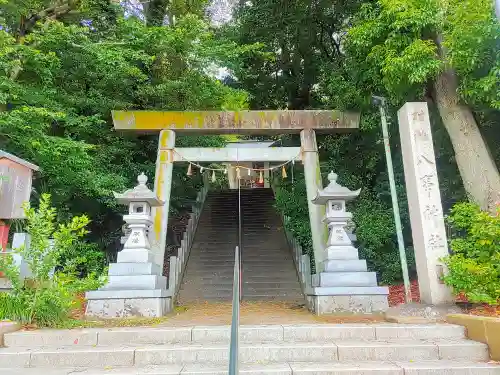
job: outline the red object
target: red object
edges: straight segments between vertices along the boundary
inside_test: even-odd
[[[5,222],[1,220],[0,221],[0,250],[1,252],[5,252],[7,247],[9,231],[10,229],[10,225],[9,225]],[[2,277],[4,273],[0,272],[0,277]]]
[[[10,227],[10,225],[1,220],[0,221],[0,245],[1,251],[5,251],[7,246],[9,233]]]
[[[255,181],[255,185],[258,187],[264,187],[264,182],[260,183],[258,179],[256,180]]]
[[[389,286],[389,294],[388,298],[389,306],[395,306],[400,304],[405,303],[405,293],[404,284],[396,285]],[[419,291],[418,282],[419,281],[415,280],[411,282],[411,293],[413,302],[420,302],[420,296]]]

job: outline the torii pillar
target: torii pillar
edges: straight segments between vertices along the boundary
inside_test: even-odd
[[[313,204],[313,200],[318,192],[323,189],[319,160],[318,150],[315,132],[313,129],[305,129],[300,132],[301,146],[303,155],[302,158],[304,169],[308,206],[309,215],[316,273],[323,272],[323,261],[326,260],[326,243],[328,236],[327,226],[323,220],[326,213],[325,206]]]

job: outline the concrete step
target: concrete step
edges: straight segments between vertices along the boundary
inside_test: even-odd
[[[292,264],[288,264],[284,262],[291,262],[291,259],[282,262],[276,261],[264,262],[265,258],[263,257],[254,261],[242,260],[242,268],[255,269],[255,268],[264,269],[271,269],[276,268],[280,270],[280,272],[284,270],[290,271],[290,270],[294,271],[295,269]],[[230,268],[231,270],[234,266],[234,260],[224,262],[216,260],[209,261],[209,260],[204,261],[200,260],[193,261],[188,267],[197,267],[209,270]],[[283,263],[287,264],[283,267]]]
[[[254,298],[260,297],[264,298],[275,297],[277,298],[291,296],[303,296],[302,292],[300,288],[273,288],[255,287],[251,283],[242,287],[242,295]],[[190,286],[186,284],[182,289],[183,291],[194,290],[198,291],[201,295],[206,296],[216,295],[217,296],[232,296],[232,286],[226,285],[217,285],[216,294],[214,294],[213,288],[208,288],[201,285],[194,284]]]
[[[284,252],[275,254],[269,254],[264,258],[260,255],[252,253],[243,252],[241,257],[242,261],[246,261],[263,260],[263,259],[268,260],[272,262],[283,262],[288,261],[293,259],[292,255]],[[230,254],[219,253],[207,254],[206,252],[198,251],[196,259],[202,262],[208,261],[229,262],[234,262],[234,248],[233,250],[233,254],[229,255]]]
[[[279,252],[288,253],[288,249],[287,245],[283,242],[271,241],[261,240],[263,241],[242,241],[242,252],[258,253],[259,250],[261,255],[262,254],[272,255],[268,253]],[[230,251],[228,250],[231,249],[234,251],[235,247],[240,245],[238,240],[228,241],[212,242],[197,240],[195,244],[193,244],[193,249],[197,249],[209,251],[216,253],[222,250]]]
[[[233,279],[233,275],[228,273],[226,274],[220,274],[216,276],[198,273],[198,275],[194,274],[188,276],[184,279],[186,283],[200,285],[232,285]],[[241,277],[244,283],[267,283],[271,282],[280,283],[296,283],[297,281],[296,277],[294,278],[285,278],[277,276],[273,277],[273,278],[255,277],[251,275],[246,275]]]
[[[489,357],[487,345],[467,340],[440,340],[432,341],[420,340],[360,341],[340,340],[333,342],[290,342],[268,343],[241,343],[239,351],[239,360],[243,363],[291,362],[374,361],[401,361],[448,360],[487,361]],[[143,345],[136,348],[129,346],[117,346],[77,347],[73,346],[45,347],[35,350],[15,348],[0,349],[0,368],[18,367],[58,368],[63,367],[84,367],[99,368],[121,366],[137,366],[206,363],[224,363],[228,361],[229,353],[227,343],[215,343],[197,344]]]
[[[36,348],[66,346],[78,347],[152,345],[229,342],[230,332],[230,325],[221,326],[151,327],[116,328],[104,329],[83,329],[65,330],[47,329],[31,331],[20,331],[4,334],[4,345],[10,348]],[[282,325],[240,325],[240,342],[277,342],[325,342],[341,340],[390,340],[431,340],[445,339],[464,343],[465,335],[465,327],[449,324],[424,324],[412,325],[385,323],[376,324],[304,324]]]
[[[355,362],[339,362],[321,363],[299,362],[257,364],[242,364],[239,368],[239,373],[247,375],[308,375],[312,374],[323,375],[433,375],[439,374],[454,375],[496,375],[500,373],[500,367],[494,364],[490,364],[462,361],[458,362],[452,361],[424,361],[416,363],[396,362],[370,361],[361,363]],[[63,369],[44,371],[45,375],[119,375],[226,375],[228,371],[228,365],[197,365],[186,365],[150,366],[142,368],[96,369]],[[38,369],[0,369],[1,373],[7,375],[38,375]]]

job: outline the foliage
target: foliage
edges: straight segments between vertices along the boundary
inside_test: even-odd
[[[431,121],[443,207],[446,212],[456,201],[466,199],[450,139],[432,101],[431,81],[450,63],[459,76],[461,97],[472,105],[495,159],[500,163],[500,121],[493,98],[498,91],[489,89],[498,85],[497,63],[498,43],[498,23],[494,18],[491,1],[477,0],[440,2],[432,0],[326,1],[284,3],[274,0],[241,3],[235,14],[235,22],[224,28],[225,37],[243,44],[261,43],[262,48],[242,56],[244,62],[234,70],[236,78],[230,84],[250,92],[252,108],[289,109],[318,108],[362,111],[360,131],[356,134],[317,136],[324,181],[328,172],[333,169],[339,176],[339,182],[352,189],[362,188],[361,196],[349,205],[357,225],[356,232],[361,256],[366,258],[371,269],[377,271],[382,282],[392,283],[402,280],[378,110],[371,105],[372,94],[387,96],[392,153],[406,249],[411,274],[415,275],[412,239],[405,192],[403,170],[395,111],[406,101],[427,101],[430,105]],[[276,191],[277,207],[291,217],[290,226],[306,251],[310,253],[308,217],[297,208],[301,202],[305,204],[305,190],[300,188],[302,176],[298,172],[294,190],[285,181]],[[439,42],[447,49],[448,62],[440,57]],[[484,91],[470,89],[480,84]],[[295,137],[293,145],[300,145]]]
[[[57,267],[66,272],[70,272],[75,274],[80,277],[85,277],[92,274],[101,275],[105,273],[105,266],[107,262],[105,257],[105,253],[99,249],[98,244],[89,242],[77,241],[65,251],[60,254],[59,263],[61,266]]]
[[[0,3],[0,77],[0,148],[39,165],[41,170],[34,182],[35,197],[50,191],[60,218],[65,219],[85,212],[91,219],[87,240],[110,252],[116,251],[119,245],[122,208],[116,205],[112,192],[125,190],[135,185],[137,175],[144,171],[150,177],[154,176],[158,136],[115,133],[112,128],[111,111],[125,109],[198,110],[246,108],[246,92],[230,88],[212,76],[210,68],[232,59],[251,47],[215,41],[213,32],[205,21],[191,14],[187,2],[175,1],[175,26],[150,27],[136,17],[126,17],[126,9],[106,0],[70,1],[68,12],[53,13],[44,11],[53,5],[51,1],[33,0],[14,8],[11,1]],[[180,210],[196,189],[196,184],[181,177],[182,173],[174,172],[172,210]],[[221,136],[179,137],[177,145],[193,144],[210,147],[222,144]],[[22,30],[22,21],[35,18],[39,21]]]
[[[432,0],[381,0],[371,3],[365,3],[353,19],[353,26],[347,29],[346,47],[349,73],[362,85],[372,85],[381,93],[386,93],[396,104],[410,97],[432,96],[426,85],[439,74],[447,63],[459,73],[462,97],[480,107],[486,106],[499,109],[498,76],[500,46],[498,38],[500,26],[494,15],[493,2],[486,0],[454,0],[447,2]],[[445,48],[447,60],[443,60],[440,48]],[[355,73],[360,69],[368,74]]]
[[[274,181],[275,201],[275,206],[282,215],[288,218],[287,228],[301,246],[305,254],[309,254],[311,261],[311,265],[314,271],[314,256],[312,246],[311,229],[310,229],[308,208],[305,181],[304,180],[303,171],[297,171],[294,173],[297,178],[293,183],[286,180],[277,179]]]
[[[456,70],[460,77],[460,90],[463,98],[483,111],[489,108],[500,109],[500,91],[498,87],[500,83],[500,23],[495,18],[493,10],[494,2],[487,0],[470,0],[466,1],[452,0],[447,9],[444,39],[444,43],[448,50],[449,61]]]
[[[487,212],[481,211],[477,205],[469,203],[461,203],[454,206],[448,220],[454,231],[450,246],[453,254],[444,259],[449,269],[449,273],[444,278],[445,283],[453,288],[456,294],[463,293],[472,302],[481,302],[496,304],[500,298],[500,206],[495,217]]]
[[[13,254],[6,254],[0,258],[0,269],[12,284],[12,292],[0,294],[0,319],[7,319],[17,321],[23,324],[35,324],[39,326],[51,326],[68,318],[70,311],[75,308],[78,301],[77,294],[90,289],[95,289],[99,287],[102,281],[94,274],[90,274],[83,278],[79,278],[69,271],[75,270],[75,263],[68,262],[64,265],[65,271],[54,272],[55,268],[60,264],[61,254],[67,253],[86,232],[85,228],[89,221],[86,216],[74,217],[69,223],[56,225],[55,221],[56,213],[55,209],[50,207],[50,196],[45,194],[41,197],[38,210],[26,206],[25,211],[27,218],[27,231],[30,236],[30,246],[13,249],[14,254],[21,256],[31,273],[27,278],[21,278],[20,267],[15,264]]]

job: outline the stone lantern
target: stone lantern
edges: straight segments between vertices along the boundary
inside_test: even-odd
[[[127,237],[123,246],[123,250],[118,253],[117,262],[110,265],[107,284],[97,291],[88,292],[86,296],[88,300],[86,315],[104,317],[144,316],[153,317],[161,316],[170,310],[171,300],[167,294],[167,279],[163,276],[161,267],[154,263],[154,257],[148,237],[148,230],[152,223],[151,208],[164,205],[146,185],[147,177],[142,173],[138,178],[138,185],[122,194],[113,193],[118,202],[129,207],[128,214],[123,216],[127,226]]]
[[[346,210],[346,203],[359,195],[360,190],[352,191],[338,184],[336,174],[332,171],[328,176],[329,184],[326,188],[317,192],[317,196],[312,201],[315,205],[326,205],[326,214],[324,220],[327,224],[329,229],[329,234],[323,259],[320,264],[320,268],[313,277],[312,284],[312,298],[315,311],[320,314],[342,311],[361,312],[366,313],[386,310],[388,306],[387,301],[388,287],[377,287],[376,273],[367,271],[366,261],[359,259],[358,251],[353,245],[348,230],[352,223],[352,214]]]
[[[357,251],[352,245],[350,238],[346,230],[349,224],[352,223],[352,214],[346,211],[346,202],[352,200],[358,196],[361,190],[352,191],[347,188],[340,185],[336,182],[338,176],[332,171],[328,176],[330,183],[325,189],[318,191],[317,195],[313,200],[313,204],[326,205],[326,214],[324,220],[327,224],[329,229],[329,233],[326,252],[333,246],[335,251],[342,250],[337,246],[344,246],[343,250],[347,252],[352,250]]]
[[[138,177],[138,185],[122,194],[113,193],[119,204],[127,205],[129,209],[128,215],[124,215],[123,219],[126,223],[126,228],[127,237],[123,249],[118,255],[118,263],[126,263],[132,261],[139,261],[152,262],[153,258],[147,232],[152,223],[151,208],[162,206],[163,204],[150,189],[146,186],[147,176],[142,173]]]

